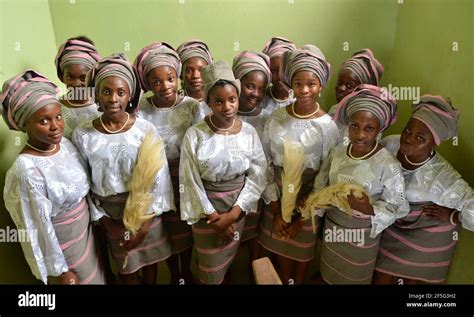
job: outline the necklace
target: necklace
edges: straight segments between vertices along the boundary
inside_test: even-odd
[[[378,146],[378,141],[376,141],[376,143],[374,147],[371,151],[364,155],[360,157],[354,157],[351,152],[352,152],[352,143],[350,143],[348,151],[349,157],[355,160],[363,160],[368,157],[374,153]]]
[[[285,99],[279,99],[274,96],[272,90],[272,88],[269,89],[271,97],[276,101],[278,102],[278,101],[282,102],[280,101],[286,101],[290,98],[289,97]]]
[[[184,95],[192,98],[198,101],[198,102],[202,102],[203,100],[203,98],[198,99],[190,96],[187,92],[188,91],[184,90]]]
[[[105,131],[111,134],[115,134],[121,132],[126,126],[130,118],[130,116],[128,112],[126,112],[127,118],[125,122],[121,128],[117,130],[113,131],[106,128],[105,124],[103,123],[102,116],[99,117],[99,118],[101,125]]]
[[[404,155],[405,160],[411,165],[414,166],[419,166],[423,165],[429,161],[432,157],[434,153],[433,151],[432,151],[428,158],[425,160],[421,162],[417,163],[410,161],[406,155]]]
[[[79,104],[75,104],[70,102],[69,99],[65,98],[67,99],[63,99],[72,107],[78,108],[81,107],[88,105],[90,105],[92,100],[92,98],[88,99],[86,102]]]
[[[42,150],[33,146],[27,142],[26,141],[26,145],[31,148],[39,152],[44,153],[50,153],[55,151],[57,146],[55,145],[57,144],[53,144],[53,148],[49,150]]]
[[[174,107],[175,107],[176,104],[179,98],[178,95],[178,93],[176,93],[176,97],[174,102],[172,106],[171,106],[167,108],[172,109]],[[153,100],[154,97],[152,96],[150,100],[151,100],[151,104],[155,107],[158,108],[162,108],[164,107],[160,107],[156,106]]]
[[[296,102],[292,103],[291,108],[293,113],[297,118],[304,119],[311,117],[317,113],[319,111],[320,107],[318,102],[316,102],[317,107],[315,111],[309,114],[305,115],[298,115],[296,112],[294,108],[295,103]]]
[[[244,111],[238,110],[238,114],[242,114],[247,115],[245,114],[250,114],[256,111],[257,107],[257,106],[252,109],[253,110],[248,111]]]
[[[223,129],[216,126],[212,121],[212,116],[213,115],[209,116],[209,120],[213,128],[217,129],[217,130],[226,132],[227,131],[231,130],[234,126],[236,120],[234,119],[236,118],[234,118],[232,123],[230,127],[228,128]]]

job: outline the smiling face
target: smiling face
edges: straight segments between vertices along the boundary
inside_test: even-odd
[[[413,161],[418,162],[425,160],[430,154],[436,145],[433,135],[425,124],[419,120],[415,118],[411,118],[407,124],[401,135],[400,140],[400,152],[408,157]]]
[[[233,120],[238,110],[239,104],[239,99],[238,95],[237,90],[232,84],[226,84],[222,86],[218,84],[212,88],[209,93],[208,100],[208,104],[211,108],[213,112],[213,118],[218,119],[215,121],[225,122],[229,122]]]
[[[361,84],[362,83],[358,80],[353,72],[347,69],[343,69],[343,70],[339,72],[338,80],[337,80],[335,88],[337,102],[339,102],[346,96],[352,92],[357,86]]]
[[[360,155],[365,154],[369,152],[375,147],[376,139],[380,129],[380,125],[379,121],[375,115],[370,112],[366,111],[358,111],[351,116],[348,125],[348,132],[349,138],[352,144],[352,148],[354,152]]]
[[[201,69],[209,64],[202,58],[198,57],[193,57],[185,61],[187,62],[183,65],[184,71],[184,76],[183,81],[184,79],[186,89],[188,93],[202,93],[204,90],[204,88],[201,76]]]
[[[176,99],[177,85],[177,76],[176,71],[174,68],[167,66],[160,66],[151,70],[147,75],[147,80],[150,87],[152,91],[160,105],[165,105],[170,106],[174,103]]]
[[[322,88],[319,80],[317,76],[313,72],[307,71],[299,71],[293,76],[292,81],[292,88],[294,92],[295,97],[299,103],[313,103],[318,100],[318,96]]]
[[[29,143],[34,146],[43,149],[48,148],[49,145],[54,144],[59,144],[62,138],[64,127],[64,121],[62,116],[61,107],[58,103],[53,103],[43,107],[32,115],[32,116],[26,123],[25,130],[29,137]]]
[[[259,71],[252,71],[244,76],[241,82],[242,90],[240,96],[240,106],[244,106],[247,110],[251,110],[261,103],[265,95],[267,84],[267,78],[263,72]]]
[[[107,77],[99,83],[99,104],[102,110],[105,117],[112,121],[121,121],[121,120],[125,114],[126,108],[131,100],[130,91],[126,81],[119,77],[115,76]]]

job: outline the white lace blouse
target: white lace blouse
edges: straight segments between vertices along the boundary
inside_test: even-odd
[[[181,219],[187,221],[189,225],[195,223],[207,215],[213,213],[215,209],[207,196],[202,180],[217,182],[235,179],[237,176],[245,175],[245,184],[239,195],[235,204],[240,206],[243,211],[247,213],[256,212],[258,202],[265,184],[265,173],[267,166],[265,155],[257,131],[249,124],[242,121],[242,127],[240,132],[234,135],[215,134],[209,127],[206,122],[202,121],[188,129],[183,141],[180,162],[180,183],[181,193],[180,197]]]
[[[88,164],[91,171],[91,189],[95,194],[106,197],[122,193],[128,192],[128,187],[136,163],[138,152],[147,131],[151,130],[156,134],[154,126],[149,122],[140,118],[136,118],[134,125],[125,132],[114,134],[105,134],[98,131],[93,127],[92,121],[81,124],[73,133],[73,141]],[[155,184],[152,188],[152,192],[154,200],[148,213],[155,213],[157,216],[166,211],[175,210],[174,199],[168,165],[166,159],[163,166],[158,172],[155,179]],[[94,221],[107,214],[100,207],[92,208],[92,217]]]
[[[67,138],[62,138],[59,152],[49,156],[36,156],[28,154],[20,154],[16,160],[7,172],[5,182],[4,195],[5,205],[18,229],[25,233],[28,241],[21,241],[22,248],[26,259],[35,277],[41,280],[46,284],[48,276],[58,276],[68,271],[68,265],[62,252],[52,224],[52,218],[75,209],[86,196],[89,191],[89,182],[85,163],[75,146]]]
[[[200,121],[204,118],[200,103],[191,97],[185,96],[181,102],[172,108],[158,108],[151,104],[148,98],[142,98],[139,108],[138,116],[152,123],[155,127],[158,134],[165,143],[165,149],[168,160],[179,159],[182,140],[187,129],[192,125]]]
[[[328,158],[324,163],[315,179],[313,191],[317,191],[327,186],[342,182],[356,183],[362,186],[368,192],[370,202],[374,210],[374,215],[370,217],[372,225],[370,236],[374,238],[387,227],[394,223],[395,220],[406,216],[409,211],[409,206],[405,196],[405,187],[400,164],[392,154],[387,149],[383,148],[369,158],[364,160],[356,160],[349,157],[346,153],[347,146],[340,142],[331,152]],[[364,217],[362,213],[354,210],[352,214]],[[323,209],[318,212],[321,217],[324,213]]]
[[[98,107],[95,103],[86,107],[70,108],[62,105],[62,112],[65,125],[64,124],[64,129],[63,133],[65,138],[71,139],[74,129],[83,122],[90,121],[96,119],[102,113],[98,111]]]

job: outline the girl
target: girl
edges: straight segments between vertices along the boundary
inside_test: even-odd
[[[180,58],[183,65],[182,71],[179,75],[181,80],[181,85],[184,90],[186,95],[191,97],[199,101],[201,105],[201,109],[206,116],[211,110],[204,100],[204,88],[201,75],[202,68],[212,63],[212,57],[207,44],[199,40],[191,40],[181,44],[177,49]]]
[[[87,73],[100,58],[94,43],[87,37],[83,36],[69,39],[59,47],[55,62],[58,77],[66,86],[68,90],[66,94],[60,98],[62,106],[63,117],[65,122],[64,136],[70,139],[73,131],[79,124],[85,121],[93,120],[99,116],[98,108],[89,92],[85,87],[85,79]]]
[[[202,72],[205,88],[205,100],[212,109],[212,114],[199,123],[188,128],[183,141],[180,165],[180,183],[183,189],[181,196],[181,218],[192,224],[199,271],[199,280],[205,284],[222,284],[225,275],[238,249],[246,214],[257,212],[257,204],[265,184],[266,159],[257,132],[251,125],[236,118],[239,104],[240,82],[235,79],[231,69],[225,62],[219,61],[204,68]]]
[[[342,182],[356,183],[363,187],[369,195],[359,199],[352,195],[347,196],[352,212],[352,217],[335,207],[325,210],[320,210],[319,215],[325,215],[324,236],[321,253],[321,274],[324,281],[330,284],[371,284],[381,233],[398,218],[405,216],[408,211],[408,205],[404,196],[404,185],[399,163],[389,152],[378,143],[377,135],[389,127],[396,119],[396,101],[379,87],[368,85],[360,85],[340,102],[336,110],[335,119],[349,128],[350,145],[340,143],[331,153],[314,182],[314,192],[327,186]],[[341,241],[330,238],[335,236],[350,237]]]
[[[11,129],[27,133],[28,139],[20,154],[7,173],[5,181],[4,196],[5,204],[18,230],[25,230],[27,234],[27,241],[21,241],[25,257],[35,277],[46,283],[75,284],[105,284],[105,279],[96,248],[90,221],[89,205],[86,198],[90,188],[85,164],[76,148],[69,140],[63,137],[64,122],[61,113],[61,106],[56,97],[59,91],[55,85],[46,78],[32,70],[28,70],[4,83],[0,98],[5,121]]]
[[[310,260],[314,257],[316,240],[316,234],[312,231],[311,220],[302,220],[299,214],[294,214],[290,220],[282,220],[281,200],[292,190],[281,186],[284,161],[285,144],[290,141],[304,152],[304,161],[300,162],[303,172],[301,178],[301,189],[297,192],[298,196],[297,200],[304,199],[311,190],[314,179],[319,170],[321,164],[327,157],[331,149],[337,144],[339,135],[337,128],[331,117],[324,112],[317,101],[320,92],[327,82],[330,70],[330,65],[317,47],[308,45],[300,49],[286,52],[283,56],[283,67],[284,79],[287,85],[292,87],[297,101],[286,107],[276,109],[269,118],[264,128],[263,139],[264,148],[271,167],[269,171],[269,183],[262,197],[267,205],[264,211],[259,237],[259,241],[264,248],[278,255],[279,271],[283,283],[290,283],[301,284],[304,280]],[[298,200],[294,207],[298,206]]]
[[[136,234],[128,234],[123,224],[123,214],[133,170],[136,166],[137,155],[147,130],[157,134],[152,124],[145,120],[131,115],[138,105],[141,90],[136,72],[124,55],[114,54],[99,61],[88,74],[86,82],[87,87],[95,87],[96,100],[104,113],[97,119],[81,124],[73,133],[73,141],[89,164],[92,174],[92,192],[96,208],[93,220],[100,220],[107,233],[108,244],[123,282],[127,284],[136,284],[141,282],[138,275],[139,269],[143,270],[143,283],[152,285],[156,283],[157,262],[167,259],[171,252],[167,235],[159,216],[164,212],[175,209],[168,166],[166,162],[157,173],[151,193],[154,199],[147,213],[155,215],[143,224]]]
[[[373,53],[370,49],[363,49],[354,53],[351,58],[347,59],[341,66],[336,84],[335,91],[336,99],[338,103],[346,96],[354,91],[357,86],[361,84],[368,84],[376,86],[379,86],[382,75],[383,75],[384,69],[383,65],[376,59]],[[332,106],[328,113],[333,117],[338,104]]]
[[[267,93],[263,107],[268,109],[270,112],[281,107],[284,107],[290,104],[294,101],[292,94],[290,94],[290,88],[282,81],[281,77],[282,55],[286,52],[295,50],[296,48],[293,42],[281,37],[272,37],[270,41],[266,43],[266,44],[262,51],[265,54],[270,58],[270,68],[272,76],[272,85],[267,89]]]
[[[256,130],[261,139],[263,132],[263,127],[271,113],[268,110],[261,107],[264,99],[266,90],[271,80],[271,73],[269,67],[269,58],[264,54],[251,51],[244,51],[235,57],[233,61],[233,72],[236,78],[240,80],[241,84],[241,91],[239,99],[239,109],[237,113],[237,119],[250,123]],[[257,231],[260,219],[262,203],[260,199],[257,213],[250,214],[246,217],[241,242],[248,241],[251,262],[259,258],[261,253],[261,248],[257,241]]]
[[[383,232],[374,277],[374,284],[392,284],[399,283],[398,278],[403,278],[404,284],[417,284],[421,282],[434,283],[441,283],[445,280],[455,249],[457,239],[453,239],[454,233],[460,230],[460,225],[469,230],[474,230],[474,197],[472,188],[462,179],[460,174],[441,156],[435,150],[442,141],[450,139],[456,135],[458,116],[458,111],[453,108],[450,102],[439,96],[423,95],[418,104],[414,105],[412,115],[401,135],[384,138],[387,149],[397,156],[402,165],[402,170],[405,181],[405,194],[410,205],[410,213],[404,218],[398,220]]]
[[[181,144],[186,130],[193,124],[202,120],[204,116],[201,112],[199,102],[190,97],[179,95],[177,88],[178,76],[181,72],[181,62],[177,53],[167,43],[154,43],[142,49],[135,61],[142,87],[145,92],[151,90],[154,94],[148,98],[142,99],[138,116],[145,119],[154,125],[160,137],[164,141],[166,154],[172,180],[175,200],[179,202],[179,182],[178,175]],[[193,283],[191,268],[191,257],[193,244],[191,227],[179,218],[179,204],[177,204],[177,212],[171,212],[163,215],[164,225],[170,236],[172,254],[167,260],[171,275],[171,284],[178,284],[181,277],[186,283]]]

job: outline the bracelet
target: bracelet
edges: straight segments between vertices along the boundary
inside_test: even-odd
[[[454,221],[454,215],[459,213],[459,211],[456,211],[456,210],[452,212],[450,216],[450,223],[453,225],[457,225]]]

